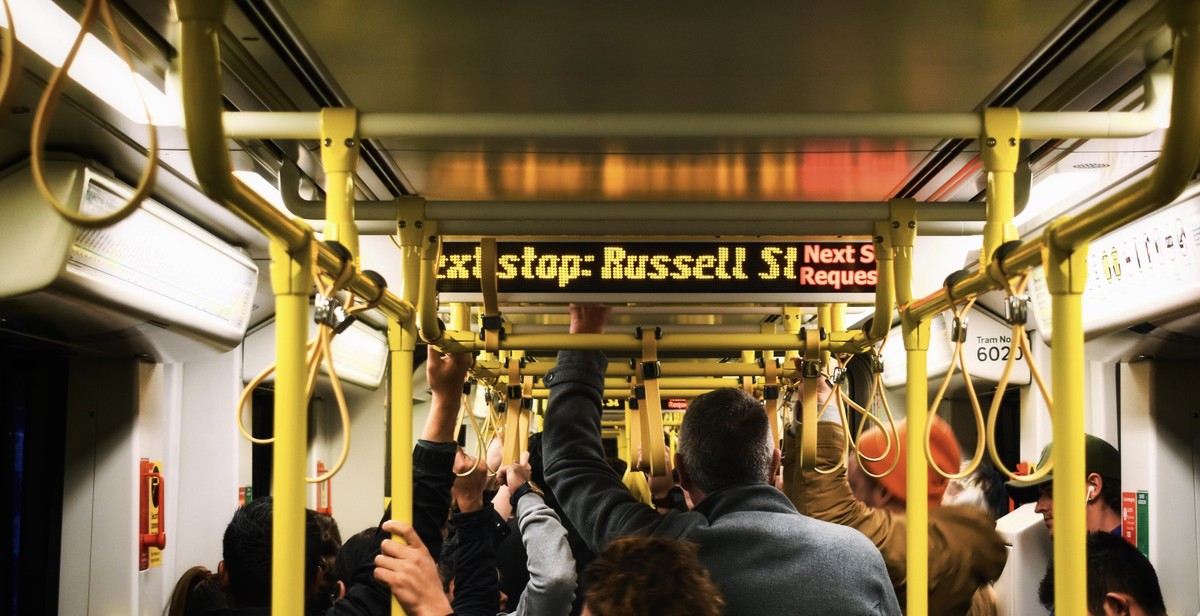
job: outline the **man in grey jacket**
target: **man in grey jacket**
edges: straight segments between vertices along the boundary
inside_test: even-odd
[[[772,443],[767,419],[759,402],[737,389],[720,389],[695,399],[685,414],[675,461],[681,485],[695,504],[693,511],[671,511],[664,516],[636,501],[606,463],[600,435],[601,402],[607,359],[599,352],[559,352],[557,366],[543,379],[551,389],[543,442],[547,478],[568,516],[596,552],[613,538],[629,534],[647,534],[694,541],[700,547],[700,557],[724,595],[727,615],[793,616],[798,614],[897,615],[901,614],[879,551],[860,532],[800,515],[784,495],[771,485],[781,456]],[[603,333],[609,309],[598,306],[571,306],[571,333]]]

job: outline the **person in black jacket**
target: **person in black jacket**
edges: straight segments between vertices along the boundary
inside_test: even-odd
[[[452,518],[455,535],[453,585],[432,584],[437,592],[447,591],[446,600],[459,616],[494,616],[499,608],[499,583],[495,571],[496,557],[492,537],[494,511],[492,505],[483,501],[483,486],[486,474],[482,464],[463,453],[454,440],[464,383],[472,358],[466,353],[445,355],[429,346],[426,365],[427,378],[432,394],[429,414],[422,434],[414,450],[413,524],[390,522],[384,525],[384,531],[402,535],[407,545],[389,539],[383,543],[381,556],[376,557],[374,578],[392,587],[393,593],[403,601],[396,585],[414,572],[404,568],[421,550],[432,564],[442,552],[442,530],[453,498],[459,509]],[[397,554],[413,556],[408,559],[396,558]],[[460,478],[455,474],[474,469]]]

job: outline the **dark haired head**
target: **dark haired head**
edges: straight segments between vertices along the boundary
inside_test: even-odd
[[[273,499],[269,497],[254,499],[236,512],[226,529],[223,538],[223,564],[228,578],[231,597],[239,607],[261,607],[270,605],[271,590],[272,535]],[[318,565],[320,534],[313,512],[306,510],[306,531],[305,562],[306,580],[311,581],[317,573]]]
[[[202,614],[226,608],[225,592],[220,587],[218,576],[203,566],[194,566],[185,571],[176,584],[164,612],[164,616],[188,616],[194,614]]]
[[[729,486],[763,483],[768,481],[775,448],[771,439],[770,427],[762,406],[754,397],[738,388],[723,388],[706,393],[694,399],[684,415],[679,438],[679,450],[687,475],[698,489],[706,493]]]
[[[354,574],[357,568],[364,564],[387,536],[376,527],[370,527],[348,538],[342,545],[335,559],[333,573],[337,581],[341,581],[346,590],[351,587]]]
[[[334,571],[336,558],[342,546],[342,541],[339,528],[335,519],[330,515],[319,512],[313,512],[313,516],[320,533],[318,562],[322,573],[321,583],[314,604],[314,609],[319,610],[327,609],[338,597],[337,578]]]
[[[1106,613],[1104,607],[1110,593],[1125,595],[1150,616],[1161,616],[1167,613],[1156,573],[1151,563],[1139,550],[1122,537],[1105,532],[1095,532],[1088,535],[1087,544],[1087,601],[1089,613],[1098,615]],[[1053,562],[1039,586],[1038,595],[1039,601],[1048,609],[1052,609],[1055,601]]]

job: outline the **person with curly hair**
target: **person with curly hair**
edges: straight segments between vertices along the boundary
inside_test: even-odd
[[[724,613],[725,602],[707,570],[700,562],[698,548],[691,542],[645,536],[625,536],[613,540],[585,570],[584,616],[719,616]]]

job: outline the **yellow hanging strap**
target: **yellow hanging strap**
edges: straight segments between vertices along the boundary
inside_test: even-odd
[[[986,442],[985,427],[983,414],[964,356],[963,347],[967,337],[967,314],[975,303],[975,297],[962,304],[956,303],[950,291],[957,275],[951,275],[946,281],[943,287],[954,317],[951,329],[951,337],[954,343],[952,359],[944,379],[930,405],[925,432],[925,453],[928,464],[938,474],[948,479],[960,479],[968,476],[976,470],[983,459]],[[975,418],[977,437],[975,451],[966,467],[959,470],[946,470],[939,467],[932,453],[931,444],[932,430],[937,409],[943,398],[954,373],[956,365],[960,367]]]
[[[488,412],[481,427],[473,412],[468,410],[467,414],[475,432],[477,440],[476,451],[476,459],[484,459],[486,464],[487,450],[500,427],[500,423],[494,407],[497,393],[493,390],[487,390],[485,397]],[[495,476],[499,469],[494,469],[488,466],[487,471],[489,477]]]
[[[8,26],[7,31],[3,33],[4,38],[2,51],[0,51],[3,55],[0,59],[0,120],[7,114],[8,104],[8,97],[13,76],[16,69],[16,31],[10,5],[8,0],[2,0],[3,8]]]
[[[993,260],[989,270],[995,269],[994,274],[1004,281],[1007,293],[1005,317],[1012,327],[1009,353],[988,413],[986,430],[988,450],[997,469],[1012,480],[1032,482],[1045,477],[1053,470],[1053,455],[1044,467],[1036,469],[1029,475],[1017,475],[1005,466],[1001,460],[995,442],[995,431],[1000,405],[1013,369],[1018,356],[1023,356],[1030,370],[1031,375],[1045,401],[1052,423],[1054,418],[1052,397],[1031,355],[1025,330],[1028,313],[1028,297],[1023,295],[1024,290],[1029,278],[1029,273],[1023,275],[1015,287],[1011,283],[1001,267],[1002,257]]]
[[[643,386],[643,380],[636,360],[630,360],[635,374],[630,380],[630,392],[625,413],[625,427],[629,443],[629,467],[637,469],[638,465],[638,457],[642,455],[642,424],[641,413],[644,412],[639,403],[638,392]]]
[[[657,341],[661,336],[661,328],[656,327],[651,333],[638,327],[635,334],[642,342],[642,358],[636,371],[642,377],[642,386],[636,389],[636,396],[638,400],[643,452],[643,461],[648,465],[650,476],[659,477],[666,475],[666,452],[663,434],[660,391],[658,379],[661,375],[661,365],[657,357]]]
[[[850,405],[865,415],[858,427],[854,441],[855,453],[860,462],[860,470],[871,477],[878,478],[890,474],[898,464],[900,456],[893,456],[891,464],[884,472],[873,473],[863,461],[879,462],[891,454],[894,443],[899,446],[894,417],[882,385],[882,376],[884,368],[882,360],[882,351],[888,339],[884,338],[881,345],[871,353],[873,378],[871,389],[868,398],[868,406],[871,410],[857,405],[845,397]],[[885,434],[885,449],[877,456],[873,457],[861,451],[856,445],[867,427],[868,420],[877,425]],[[888,424],[884,425],[873,410],[882,405]]]
[[[521,454],[527,446],[529,418],[522,419],[522,413],[528,413],[525,409],[526,402],[520,372],[525,360],[519,357],[510,357],[505,361],[508,373],[504,422],[504,435],[502,453],[502,465],[509,465],[519,460]],[[521,432],[524,424],[525,431]]]
[[[31,151],[30,158],[32,174],[37,188],[59,216],[78,227],[92,229],[107,227],[121,221],[133,213],[153,190],[158,166],[158,150],[157,131],[141,89],[132,78],[135,73],[132,61],[122,41],[106,0],[88,0],[80,19],[80,30],[61,65],[53,73],[37,107],[31,133]],[[83,42],[96,20],[97,11],[113,36],[115,51],[124,63],[129,67],[132,85],[136,89],[147,118],[148,142],[147,163],[133,194],[124,205],[111,212],[95,217],[87,216],[71,211],[58,200],[57,196],[45,180],[44,164],[45,144],[51,120],[67,80],[68,72],[73,64]],[[12,23],[12,16],[8,15],[10,27]]]
[[[822,331],[818,328],[801,329],[805,341],[804,358],[795,360],[803,381],[801,406],[802,410],[802,419],[800,439],[800,467],[805,470],[815,469],[816,465],[818,406],[818,379],[823,378],[820,372],[820,361],[822,346]]]
[[[313,314],[318,324],[317,336],[306,345],[306,376],[305,399],[309,400],[313,395],[322,362],[325,364],[338,407],[343,436],[343,446],[337,462],[328,470],[317,477],[305,477],[307,483],[319,483],[329,480],[340,471],[348,457],[350,446],[350,420],[348,406],[332,357],[332,341],[335,336],[349,326],[355,314],[372,308],[382,300],[387,285],[382,277],[370,271],[381,291],[378,297],[364,304],[355,305],[353,294],[349,298],[350,308],[342,310],[342,305],[335,295],[354,277],[354,269],[348,252],[340,245],[331,242],[330,247],[342,257],[342,268],[331,282],[326,282],[316,263],[317,250],[312,251],[312,268],[318,273],[313,277],[317,290],[317,307]],[[274,444],[274,437],[256,438],[246,429],[243,419],[244,410],[253,391],[276,370],[276,365],[272,364],[252,379],[243,390],[236,408],[238,429],[245,438],[256,444]]]
[[[518,427],[518,453],[515,461],[520,461],[520,454],[528,451],[528,440],[531,429],[533,399],[532,395],[534,378],[531,374],[523,377],[521,381],[522,387],[522,396],[520,414],[519,412],[520,423]]]
[[[832,384],[832,391],[823,403],[818,402],[817,418],[821,417],[831,402],[837,405],[840,421],[846,438],[837,462],[832,467],[824,469],[814,466],[814,470],[821,474],[831,474],[840,470],[846,462],[849,451],[857,441],[851,436],[852,432],[845,404],[842,398],[849,399],[842,391],[845,369],[842,364],[841,358],[830,355],[830,371],[821,375],[828,383]],[[874,417],[870,413],[855,405],[868,416]]]
[[[780,447],[782,435],[781,419],[778,411],[780,394],[778,374],[779,374],[779,362],[773,357],[764,357],[759,361],[764,370],[764,383],[763,390],[764,410],[770,424],[773,442],[776,447]]]
[[[492,354],[498,354],[500,350],[500,342],[504,338],[503,317],[500,312],[498,302],[497,262],[498,256],[496,238],[482,238],[480,244],[481,290],[483,302],[483,311],[481,315],[480,332],[485,344],[485,350]]]
[[[476,460],[485,459],[487,443],[484,439],[482,430],[477,419],[472,411],[470,400],[470,395],[473,381],[469,380],[464,384],[460,402],[459,416],[456,425],[456,430],[463,425],[465,416],[471,425],[476,437]],[[474,464],[466,471],[462,473],[454,473],[459,477],[464,477],[479,469],[479,464]]]

